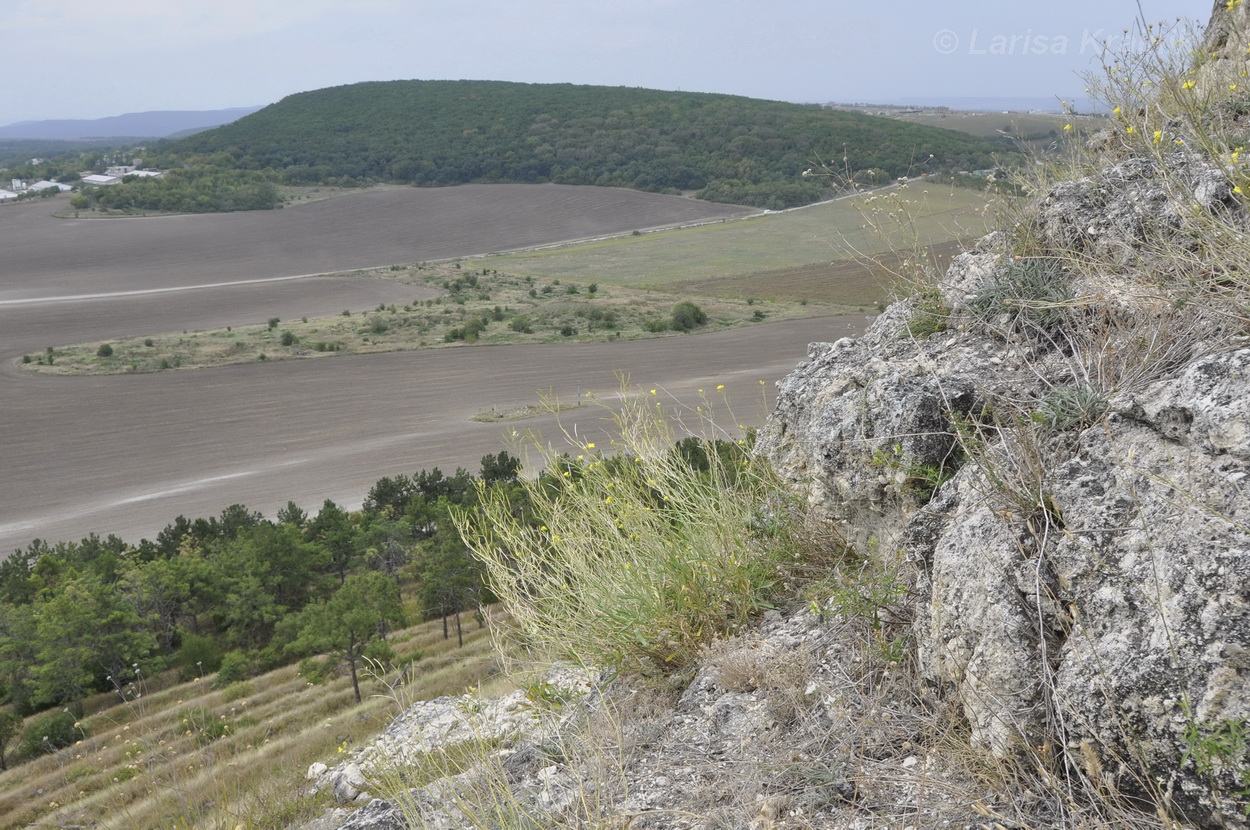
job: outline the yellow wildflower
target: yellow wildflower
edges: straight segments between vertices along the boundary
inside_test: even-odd
[[[1192,80],[1188,80],[1182,84],[1182,88],[1187,90],[1193,88],[1196,84],[1196,82]]]

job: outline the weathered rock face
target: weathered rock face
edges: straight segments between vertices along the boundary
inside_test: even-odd
[[[851,544],[864,553],[905,550],[919,597],[914,633],[922,674],[937,692],[959,703],[976,744],[1001,757],[1023,756],[1085,778],[1094,790],[1162,803],[1204,827],[1248,827],[1243,791],[1250,785],[1250,759],[1236,741],[1250,715],[1250,350],[1215,318],[1179,325],[1162,350],[1133,352],[1163,321],[1157,300],[1133,294],[1135,263],[1184,224],[1173,211],[1179,197],[1237,228],[1245,222],[1226,182],[1211,165],[1178,153],[1167,178],[1152,163],[1123,162],[1090,179],[1056,187],[1037,204],[1033,229],[1048,246],[1099,258],[1113,275],[1066,275],[1073,310],[1054,328],[1018,325],[1020,302],[1006,302],[1000,315],[985,313],[984,293],[1016,262],[1002,233],[955,260],[941,289],[951,329],[917,337],[913,305],[896,303],[859,339],[812,345],[808,359],[779,384],[779,403],[757,446],[819,511],[841,523]],[[1096,402],[1070,419],[1041,416],[1079,393]],[[908,484],[935,467],[954,474],[935,493]],[[1094,389],[1090,378],[1118,360],[1110,383]],[[1164,190],[1178,181],[1188,182],[1189,198]]]

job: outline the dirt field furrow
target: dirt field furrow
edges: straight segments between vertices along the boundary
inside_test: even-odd
[[[52,345],[317,315],[414,299],[420,289],[362,276],[321,277],[68,301],[7,303],[3,301],[202,285],[460,255],[733,214],[739,209],[625,191],[544,186],[503,186],[422,191],[395,189],[349,195],[266,214],[90,221],[52,220],[45,204],[0,207],[0,512],[0,552],[8,553],[38,537],[53,541],[113,532],[131,541],[154,534],[175,517],[213,515],[235,502],[271,515],[289,499],[313,511],[327,498],[357,507],[377,478],[431,467],[476,469],[482,455],[504,449],[506,430],[539,428],[556,438],[556,425],[550,417],[508,424],[474,422],[475,413],[535,402],[545,389],[571,400],[588,391],[609,398],[619,389],[619,374],[689,403],[722,383],[737,405],[727,422],[759,421],[774,381],[804,357],[808,342],[842,337],[862,328],[865,318],[831,318],[771,324],[695,336],[609,343],[465,348],[250,364],[215,369],[97,377],[51,377],[22,372],[19,356]],[[565,413],[561,422],[581,436],[601,435],[604,412],[588,407]]]

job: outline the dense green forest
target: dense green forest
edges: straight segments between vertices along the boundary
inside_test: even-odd
[[[1011,153],[1010,146],[946,130],[818,107],[716,94],[671,92],[635,88],[472,81],[399,81],[362,83],[297,94],[231,124],[149,149],[152,163],[167,169],[184,165],[226,167],[262,172],[283,183],[351,185],[382,181],[434,185],[492,182],[543,182],[624,187],[657,192],[697,191],[704,198],[776,208],[809,203],[829,194],[829,177],[802,175],[820,162],[871,182],[937,171],[982,169],[993,166],[995,153]]]
[[[90,694],[109,691],[123,701],[135,696],[142,678],[172,668],[185,680],[214,673],[220,686],[299,660],[303,675],[314,681],[346,666],[355,680],[357,665],[365,658],[388,659],[385,633],[405,623],[399,589],[407,594],[407,605],[430,617],[443,616],[445,637],[448,618],[495,601],[484,581],[483,566],[472,557],[450,517],[451,510],[471,510],[483,499],[507,499],[521,519],[538,532],[547,530],[517,478],[520,461],[502,452],[484,457],[477,476],[460,469],[449,477],[437,469],[379,479],[358,511],[348,512],[328,499],[314,517],[290,502],[272,521],[240,504],[226,508],[220,516],[190,520],[179,516],[152,539],[130,545],[114,535],[53,544],[37,541],[0,562],[0,705],[0,769],[4,763],[6,713],[25,715],[50,707],[73,707]],[[546,492],[559,493],[579,481],[588,463],[617,468],[632,461],[622,458],[573,459],[562,455],[539,478]],[[672,456],[697,475],[708,470],[708,446],[697,439],[685,439],[672,448]],[[710,450],[742,463],[743,446],[718,440]],[[653,509],[667,510],[657,493]],[[36,746],[24,755],[58,748]]]

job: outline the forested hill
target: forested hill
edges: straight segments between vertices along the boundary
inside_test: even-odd
[[[635,88],[472,81],[399,81],[362,83],[296,94],[231,124],[167,145],[167,151],[184,160],[198,156],[245,169],[272,171],[291,184],[391,181],[435,186],[482,182],[549,182],[627,187],[651,191],[699,191],[702,198],[767,207],[784,207],[814,201],[827,193],[827,178],[801,175],[818,160],[864,178],[885,179],[940,170],[970,170],[993,166],[993,155],[1011,151],[1006,146],[956,132],[817,107],[718,94],[671,92]]]

